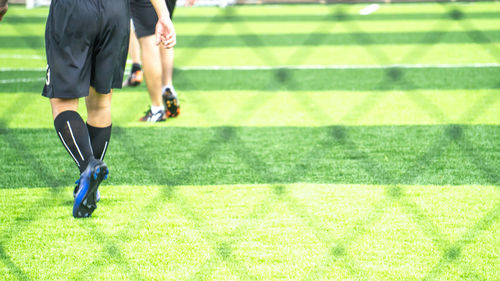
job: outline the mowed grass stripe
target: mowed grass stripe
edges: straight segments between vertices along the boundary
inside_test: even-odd
[[[295,65],[381,65],[404,64],[449,64],[500,63],[500,51],[495,44],[463,44],[443,45],[437,44],[428,49],[413,45],[360,46],[315,46],[303,47],[299,46],[289,47],[220,48],[182,48],[176,49],[176,67],[217,66],[266,66]],[[32,68],[46,68],[45,55],[36,55],[42,58],[20,58],[24,52],[31,56],[32,49],[19,50],[13,49],[3,49],[4,52],[13,54],[13,58],[2,58],[2,67],[14,68],[19,67]],[[371,52],[375,50],[384,56],[380,57]]]
[[[297,69],[251,70],[184,70],[176,69],[174,76],[176,88],[186,91],[198,90],[203,91],[242,90],[274,91],[278,90],[297,91],[330,91],[334,90],[365,91],[433,89],[438,90],[463,89],[500,89],[500,67],[484,67],[480,68],[472,67],[442,68],[401,68],[395,67],[386,69]],[[34,81],[25,83],[10,83],[0,84],[0,92],[9,93],[25,92],[40,93],[44,81]],[[0,80],[24,79],[37,78],[42,79],[45,75],[44,71],[5,71],[0,73]],[[132,88],[126,88],[122,91],[137,91]]]
[[[179,90],[180,100],[182,107],[182,118],[173,118],[162,124],[150,124],[138,121],[150,104],[150,100],[145,88],[143,85],[132,92],[114,91],[112,111],[114,125],[122,127],[214,127],[229,126],[260,127],[311,127],[338,125],[350,126],[397,125],[437,125],[452,124],[475,125],[500,125],[500,116],[496,110],[500,101],[498,90],[442,90],[438,93],[434,90],[362,92],[342,91],[309,92],[269,91],[189,91]],[[0,108],[5,108],[0,113],[0,128],[53,128],[49,101],[40,94],[20,93],[0,94]],[[86,118],[85,106],[83,102],[79,104],[82,117]],[[18,105],[23,104],[22,110]]]
[[[326,45],[330,46],[343,45],[389,45],[406,44],[423,45],[439,43],[444,44],[469,43],[483,44],[488,43],[496,43],[500,42],[500,30],[494,30],[476,31],[434,31],[390,33],[359,32],[343,33],[325,33],[319,32],[311,34],[264,34],[210,35],[201,34],[197,35],[185,35],[179,34],[177,37],[178,43],[175,48],[183,48],[187,47],[200,48],[209,48],[220,47],[229,48],[233,47],[292,46],[307,46]],[[37,49],[44,48],[44,38],[42,35],[38,36],[31,35],[29,36],[1,36],[2,40],[0,44],[0,48],[22,48]]]
[[[499,184],[500,164],[500,126],[478,126],[444,125],[440,126],[365,126],[287,127],[252,128],[248,127],[177,128],[152,127],[146,128],[120,128],[127,134],[114,134],[107,159],[111,172],[108,182],[112,185],[127,184],[147,185],[152,184],[165,184],[162,179],[168,179],[169,185],[284,183],[306,182],[315,183],[407,184]],[[3,155],[0,168],[3,172],[0,176],[1,188],[57,186],[68,186],[75,175],[76,168],[70,158],[65,154],[52,129],[11,129],[5,131],[1,138]],[[148,176],[147,163],[155,163],[162,177]],[[20,145],[25,149],[24,153],[30,156],[20,158],[17,149]],[[34,160],[43,167],[34,170],[29,162]],[[10,143],[11,135],[15,136],[17,144]],[[43,172],[51,169],[50,176]],[[168,153],[157,153],[166,149]]]
[[[267,34],[263,33],[253,34],[221,35],[178,35],[179,43],[175,46],[179,48],[187,47],[206,48],[221,47],[228,48],[232,47],[293,46],[308,46],[325,45],[329,46],[346,45],[392,45],[405,44],[422,45],[439,43],[440,44],[474,43],[479,44],[500,42],[500,30],[468,31],[436,31],[432,30],[416,32],[373,32],[365,31],[361,32],[337,33],[333,30],[332,32],[319,32],[300,34],[289,33],[277,34]],[[18,43],[15,37],[11,37],[7,44],[13,44]],[[4,47],[10,47],[13,45],[8,45]]]
[[[457,279],[471,267],[486,280],[495,278],[495,227],[499,214],[499,194],[495,186],[486,186],[324,185],[307,184],[279,185],[183,186],[170,188],[163,186],[112,186],[102,184],[102,202],[90,221],[75,220],[67,214],[72,201],[70,188],[64,188],[57,198],[45,188],[35,189],[0,190],[0,207],[2,259],[0,274],[12,278],[18,277],[47,280],[79,278],[81,272],[90,279],[112,280],[130,278],[173,280],[190,280],[195,277],[207,280],[219,280],[234,274],[251,279],[279,280],[283,279],[304,280],[314,271],[314,277],[331,279],[335,277],[354,278],[366,272],[378,280],[399,280],[403,275],[409,280],[420,280],[428,274],[440,276],[440,265],[449,265],[444,275],[449,279]],[[10,210],[24,210],[26,204],[34,204],[34,213],[45,214],[35,220]],[[388,255],[387,250],[398,248],[398,255]],[[392,270],[383,270],[385,263],[396,265]],[[51,204],[35,204],[41,200]],[[52,266],[55,259],[60,266]],[[156,211],[150,204],[157,203]],[[129,211],[122,212],[125,204]],[[22,197],[26,200],[10,200]],[[13,236],[8,233],[20,233]]]
[[[300,46],[286,47],[268,47],[238,48],[176,48],[176,66],[181,67],[219,65],[224,66],[239,66],[252,65],[268,66],[291,65],[379,65],[402,64],[467,64],[500,62],[500,51],[495,44],[482,44],[469,43],[448,45],[435,44],[430,48],[422,48],[416,45],[354,46],[325,46],[321,45],[304,47]],[[45,55],[36,50],[28,49],[20,49],[3,49],[2,67],[11,68],[21,67],[30,68],[46,68]],[[7,54],[12,54],[12,58],[7,58]],[[35,58],[29,58],[36,52]],[[374,55],[373,51],[383,55]],[[21,56],[28,56],[26,59]]]
[[[400,68],[378,69],[331,69],[317,70],[305,69],[301,70],[289,69],[263,70],[231,71],[233,70],[208,72],[204,71],[176,71],[175,78],[177,87],[189,90],[252,90],[271,91],[275,90],[304,91],[348,90],[357,91],[387,90],[402,89],[408,90],[417,89],[497,89],[500,85],[500,67],[489,67],[477,69],[464,67],[444,69],[433,68],[405,69]]]
[[[479,44],[500,42],[500,30],[468,31],[437,31],[430,30],[418,32],[371,32],[367,31],[359,32],[339,33],[333,32],[318,32],[302,34],[287,33],[281,34],[267,34],[263,33],[253,34],[221,35],[178,35],[178,41],[177,48],[189,47],[204,48],[222,47],[227,48],[233,47],[292,46],[307,46],[326,45],[330,46],[343,45],[392,45],[405,44],[422,45],[439,43],[440,44],[474,43]],[[13,37],[9,39],[10,44],[20,43]],[[4,47],[10,47],[13,45],[8,45]]]

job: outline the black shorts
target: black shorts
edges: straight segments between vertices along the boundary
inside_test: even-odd
[[[67,0],[52,0],[46,26],[45,39],[47,61],[48,63],[46,84],[41,95],[51,98],[76,98],[88,96],[90,86],[94,87],[98,93],[109,93],[112,88],[121,88],[128,49],[130,18],[128,0],[87,0],[83,1]]]
[[[130,9],[134,26],[134,28],[137,38],[153,35],[155,33],[155,29],[158,19],[157,15],[150,1],[151,0],[130,0]],[[172,18],[176,3],[176,0],[166,0],[167,7],[171,18]]]

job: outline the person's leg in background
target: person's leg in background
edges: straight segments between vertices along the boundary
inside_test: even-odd
[[[139,121],[156,122],[165,121],[167,117],[174,117],[178,115],[180,111],[179,102],[172,83],[174,54],[173,49],[166,49],[156,45],[154,35],[156,19],[152,5],[147,0],[132,0],[130,3],[131,12],[135,28],[136,34],[139,39],[139,43],[141,50],[141,57],[145,79],[151,102],[151,107]],[[166,1],[171,18],[175,5],[175,0]]]
[[[132,61],[132,65],[130,74],[128,78],[124,81],[123,85],[124,87],[128,86],[135,87],[140,85],[143,80],[143,74],[141,64],[141,56],[139,42],[135,33],[132,20],[131,21],[130,33],[129,46],[129,56]]]
[[[162,67],[162,97],[164,105],[166,109],[166,117],[177,117],[180,113],[180,106],[177,94],[173,85],[174,59],[174,48],[169,49],[162,49],[161,55]],[[167,6],[172,19],[176,4],[176,0],[166,0]],[[191,0],[186,2],[186,5],[191,6],[195,3],[196,0]]]
[[[180,106],[177,94],[173,85],[174,58],[174,48],[169,49],[161,49],[162,75],[162,97],[164,106],[166,110],[166,117],[177,117],[180,113]]]
[[[140,119],[142,121],[157,122],[166,121],[165,109],[162,98],[162,68],[161,53],[163,48],[156,46],[155,42],[156,38],[153,34],[148,36],[140,37],[139,40],[141,51],[143,64],[143,68],[146,84],[151,102],[151,107],[144,117]]]

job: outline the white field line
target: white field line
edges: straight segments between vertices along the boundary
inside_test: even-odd
[[[0,59],[26,59],[45,60],[46,58],[45,56],[37,55],[31,55],[13,54],[0,54]]]
[[[430,68],[477,68],[500,67],[500,63],[473,63],[469,64],[402,64],[380,65],[313,65],[291,66],[200,66],[184,67],[176,68],[182,71],[190,71],[194,70],[205,71],[215,71],[219,70],[224,71],[229,71],[233,70],[242,71],[265,70],[276,70],[280,69],[301,70],[350,69],[378,69],[401,68],[409,69]],[[37,78],[21,78],[0,80],[0,84],[31,82],[41,81],[45,79],[45,77],[41,77]],[[0,72],[19,72],[36,71],[45,72],[47,68],[0,68]]]
[[[39,77],[37,78],[24,78],[10,79],[0,80],[0,84],[13,84],[24,83],[37,82],[44,81],[45,79],[45,77]]]
[[[30,71],[34,72],[41,71],[45,71],[48,69],[46,68],[1,68],[0,66],[0,72],[21,72]]]
[[[368,15],[373,13],[379,9],[380,5],[378,4],[371,4],[362,9],[359,13],[361,15]]]

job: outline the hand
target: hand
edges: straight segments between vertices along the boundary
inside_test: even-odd
[[[6,13],[8,9],[8,5],[6,2],[5,5],[1,7],[0,8],[0,21],[1,21],[3,17]]]
[[[156,28],[155,32],[156,38],[156,45],[161,45],[166,48],[169,49],[174,47],[176,43],[176,37],[175,32],[174,25],[170,19],[171,18],[160,18],[162,19],[158,19],[158,23],[156,23]]]

